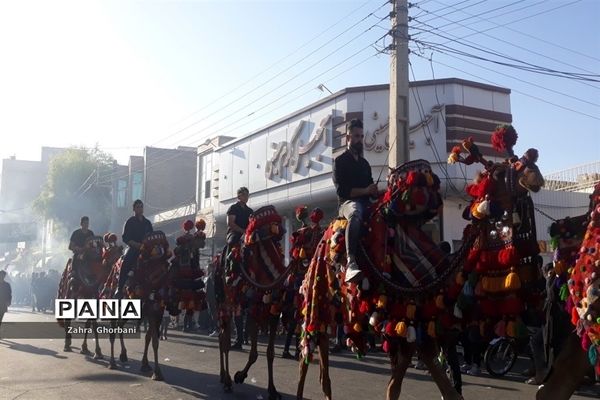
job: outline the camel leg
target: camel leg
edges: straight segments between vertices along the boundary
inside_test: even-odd
[[[303,398],[303,392],[305,384],[305,381],[309,366],[309,361],[304,359],[305,358],[300,357],[299,366],[299,379],[297,388],[297,392],[296,399],[298,400],[302,400]]]
[[[87,320],[86,321],[85,326],[84,337],[80,352],[80,354],[87,355],[91,355],[91,353],[88,348],[87,341],[88,331],[86,331],[90,328],[91,324],[91,320],[89,319]]]
[[[100,360],[104,358],[99,344],[99,340],[97,328],[98,328],[98,324],[97,320],[93,320],[92,322],[92,326],[94,334],[95,342],[95,350],[93,359]]]
[[[148,329],[145,334],[145,340],[143,356],[142,360],[141,371],[144,372],[148,372],[152,371],[152,369],[149,364],[148,359],[148,352],[150,343],[152,339],[151,333],[152,335],[152,333],[150,329]]]
[[[69,331],[71,325],[71,321],[69,320],[64,320],[65,336],[65,343],[63,351],[66,352],[72,352],[71,346],[72,342],[72,335]]]
[[[247,377],[248,372],[251,367],[256,361],[258,357],[257,344],[257,337],[258,331],[256,322],[252,316],[248,316],[249,319],[247,324],[248,334],[251,341],[251,347],[248,360],[246,365],[243,370],[239,371],[235,373],[234,378],[235,383],[242,384]]]
[[[222,322],[222,326],[219,333],[219,340],[220,362],[221,371],[220,372],[220,379],[223,386],[225,392],[231,392],[232,388],[232,380],[229,373],[229,367],[228,358],[229,352],[231,345],[231,318],[227,318]]]
[[[387,389],[386,400],[398,400],[401,393],[402,382],[416,348],[415,344],[410,344],[402,342],[394,346],[390,352],[390,357],[392,373]]]
[[[163,381],[164,378],[160,369],[158,359],[159,336],[159,332],[160,318],[162,318],[162,311],[159,315],[154,315],[150,318],[149,325],[149,329],[152,333],[151,336],[154,355],[154,372],[151,379],[158,381]]]
[[[326,400],[331,400],[332,398],[331,382],[329,372],[329,336],[325,333],[321,333],[318,338],[319,355],[320,363],[320,381],[324,395]]]
[[[127,351],[125,345],[123,333],[119,334],[120,343],[121,347],[120,360],[123,364],[128,362]],[[123,320],[119,320],[118,324],[122,329],[127,321]]]
[[[117,366],[115,360],[114,355],[114,351],[115,333],[110,332],[112,333],[109,333],[110,351],[110,360],[108,368],[111,369],[116,369]],[[110,326],[113,328],[117,326],[117,322],[115,320],[111,320]]]
[[[273,365],[275,354],[275,340],[277,332],[277,328],[279,323],[279,316],[271,316],[269,319],[269,337],[267,349],[267,355],[268,377],[269,382],[268,386],[269,400],[281,400],[281,395],[277,391],[274,384],[273,371]]]
[[[586,354],[581,347],[579,338],[575,333],[571,333],[566,340],[565,344],[552,366],[546,382],[541,386],[536,395],[536,400],[565,400],[569,399],[581,384],[585,375],[590,370],[590,364]]]
[[[420,346],[420,353],[421,359],[427,367],[433,379],[440,391],[444,400],[460,400],[462,397],[453,386],[445,372],[434,360],[437,354],[437,349],[434,342],[430,340]]]

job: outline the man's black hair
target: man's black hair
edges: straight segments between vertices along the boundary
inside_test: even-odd
[[[359,119],[353,119],[347,123],[347,132],[350,133],[350,131],[354,128],[363,128],[363,122]]]
[[[143,203],[141,199],[136,199],[133,204],[134,209],[137,205],[142,205],[143,207]]]
[[[249,192],[248,188],[244,187],[240,187],[237,191],[237,194],[238,196],[245,193],[248,194],[249,194]]]
[[[81,225],[84,221],[90,222],[89,221],[89,217],[87,216],[82,216],[80,220]]]

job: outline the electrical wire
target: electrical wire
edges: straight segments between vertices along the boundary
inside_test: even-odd
[[[169,139],[206,120],[212,116],[245,98],[249,95],[263,87],[266,84],[272,82],[277,78],[294,67],[300,62],[306,59],[354,28],[359,24],[371,17],[376,12],[389,3],[387,1],[366,16],[351,25],[343,31],[306,55],[292,63],[284,69],[252,89],[239,96],[230,102],[200,119],[193,122],[171,134],[156,141],[151,146]],[[279,64],[281,59],[274,64],[241,85],[224,95],[211,102],[209,105],[196,112],[197,113],[204,110],[223,98],[231,94],[256,78],[269,70],[274,66]],[[315,63],[308,68],[301,72],[302,74],[319,63]],[[312,40],[300,47],[300,49],[305,47],[312,42]],[[298,75],[283,83],[287,83]],[[338,51],[337,49],[334,53]]]
[[[236,123],[252,115],[270,105],[286,97],[309,84],[311,84],[313,81],[322,77],[322,75],[332,70],[341,66],[345,62],[371,47],[371,44],[366,46],[332,67],[316,76],[303,84],[290,91],[288,91],[283,95],[249,114],[245,115],[239,119],[233,122]],[[155,161],[151,164],[146,164],[146,169],[154,168],[177,157],[177,154],[170,157]],[[115,179],[116,180],[124,178],[130,175],[127,173]],[[230,124],[220,128],[222,130],[232,125]],[[112,177],[104,183],[107,183],[113,181]],[[385,35],[377,39],[376,43],[381,40]],[[363,63],[367,60],[362,60],[358,65]],[[346,72],[352,69],[352,67],[344,71]],[[340,75],[339,73],[336,77]]]
[[[536,40],[541,42],[573,53],[596,61],[600,61],[600,58],[594,57],[590,55],[573,49],[535,36],[510,27],[504,24],[499,24],[495,21],[489,18],[478,16],[477,18],[481,20],[486,21],[517,34]],[[594,72],[578,66],[566,63],[563,61],[546,56],[536,52],[533,50],[519,46],[512,42],[505,41],[496,37],[490,36],[491,37],[514,46],[533,53],[573,67],[581,69],[582,71],[591,72]],[[437,0],[433,2],[453,8],[457,5],[448,5]],[[467,12],[463,11],[466,15],[474,15]],[[477,31],[475,32],[484,34],[485,31]],[[457,9],[457,11],[462,11],[462,9]],[[468,27],[466,28],[473,29]]]
[[[512,92],[518,93],[524,96],[532,98],[537,100],[554,106],[568,111],[595,119],[600,121],[600,118],[580,111],[557,104],[536,96],[520,91],[516,89],[511,89]],[[500,84],[491,80],[449,65],[439,61],[433,60],[433,62],[473,77],[478,79],[492,84],[500,87]],[[424,59],[429,60],[428,58],[421,55],[417,53],[411,53]]]

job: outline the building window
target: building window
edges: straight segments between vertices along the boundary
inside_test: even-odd
[[[132,200],[141,199],[142,199],[143,193],[143,177],[142,172],[134,172],[132,178]]]
[[[126,207],[127,195],[127,180],[123,179],[119,179],[117,182],[117,208],[122,208]]]
[[[204,190],[204,199],[208,199],[210,198],[211,182],[212,181],[209,180],[205,181]]]
[[[208,154],[203,157],[202,161],[201,182],[205,182],[202,187],[201,202],[201,208],[207,208],[212,206],[212,196],[211,191],[212,183],[211,185],[212,177],[212,154]]]

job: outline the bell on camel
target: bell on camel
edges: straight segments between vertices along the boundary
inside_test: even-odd
[[[305,259],[306,257],[306,252],[304,248],[302,246],[299,251],[299,255],[300,259]]]

